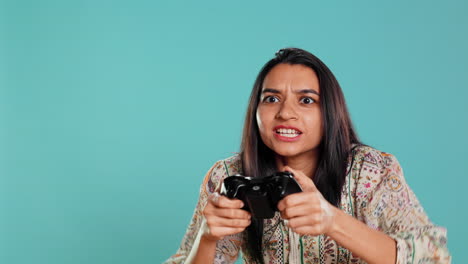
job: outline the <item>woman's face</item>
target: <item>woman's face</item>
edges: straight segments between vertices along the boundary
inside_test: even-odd
[[[264,80],[261,93],[260,100],[256,113],[256,117],[262,141],[278,155],[286,157],[297,157],[307,155],[315,155],[322,138],[323,133],[322,118],[320,106],[320,90],[318,78],[314,71],[309,67],[302,65],[278,64],[268,73]]]

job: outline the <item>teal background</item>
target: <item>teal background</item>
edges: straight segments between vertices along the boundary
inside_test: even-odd
[[[238,150],[246,104],[255,77],[261,67],[280,47],[295,46],[309,50],[323,60],[335,74],[343,88],[354,123],[363,141],[398,158],[404,170],[406,179],[435,223],[447,227],[449,246],[454,263],[467,263],[468,254],[465,249],[468,232],[466,225],[468,199],[466,195],[468,140],[467,104],[468,90],[468,2],[464,1],[200,1],[1,1],[0,17],[0,262],[12,264],[53,263],[161,263],[176,251],[193,212],[202,178],[215,161],[228,157]]]

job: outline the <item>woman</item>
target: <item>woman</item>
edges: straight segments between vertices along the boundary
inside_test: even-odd
[[[217,162],[207,174],[200,190],[200,198],[190,225],[179,249],[166,263],[234,263],[241,251],[244,263],[450,263],[450,257],[446,245],[446,230],[431,223],[414,194],[406,183],[400,165],[394,156],[362,144],[358,139],[351,122],[340,86],[326,65],[309,52],[295,48],[287,48],[279,51],[261,70],[254,84],[246,116],[240,154]],[[236,174],[258,177],[270,175],[278,171],[291,171],[304,192],[289,195],[279,202],[278,211],[273,219],[257,220],[242,208],[242,201],[218,195],[223,178]]]

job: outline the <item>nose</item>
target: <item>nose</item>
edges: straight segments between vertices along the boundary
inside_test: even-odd
[[[293,105],[291,103],[287,102],[283,102],[278,110],[277,115],[276,113],[276,118],[286,120],[293,119],[297,119],[298,117]]]

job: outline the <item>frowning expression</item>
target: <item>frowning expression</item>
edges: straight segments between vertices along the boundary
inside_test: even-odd
[[[257,122],[261,138],[265,145],[275,152],[278,156],[293,157],[316,153],[318,147],[322,139],[323,133],[323,125],[320,104],[320,90],[318,78],[315,72],[310,68],[306,66],[298,64],[293,65],[281,63],[272,68],[263,81],[262,89],[256,115]]]

